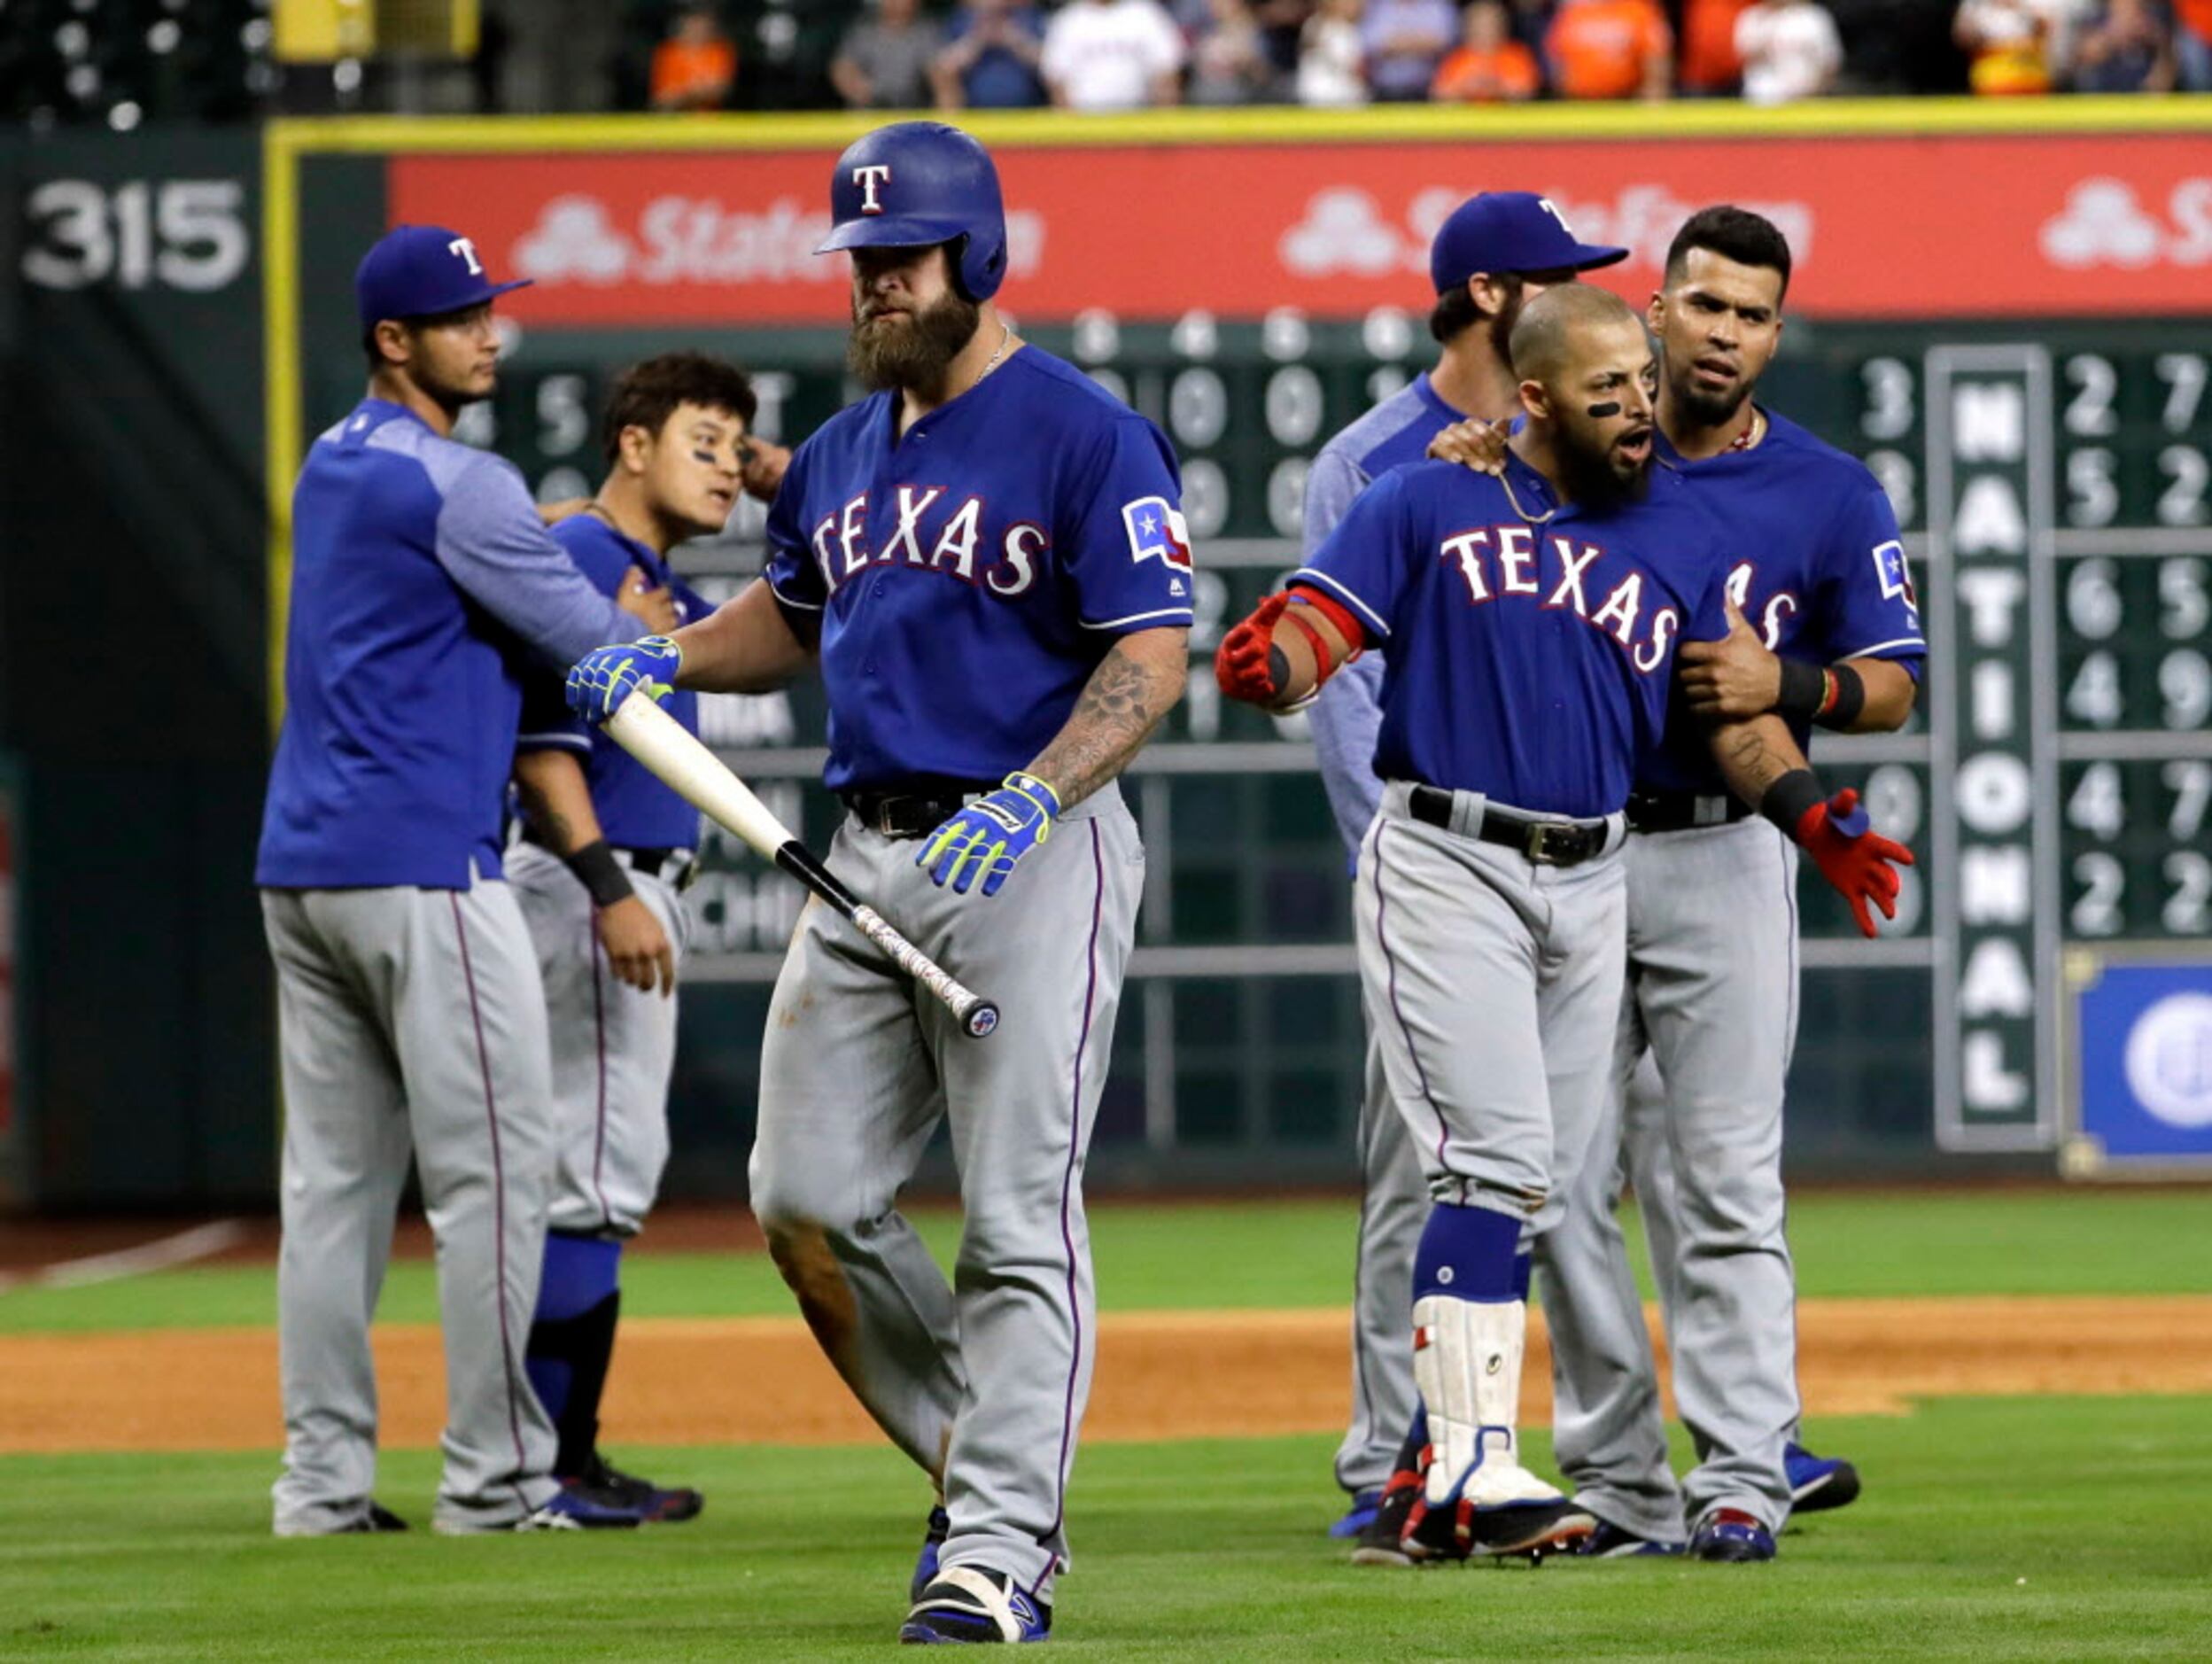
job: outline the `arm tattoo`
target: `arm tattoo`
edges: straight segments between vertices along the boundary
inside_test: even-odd
[[[1788,736],[1779,719],[1768,715],[1721,725],[1712,732],[1714,755],[1731,789],[1746,803],[1756,807],[1768,787],[1786,774],[1806,766],[1793,743],[1776,747],[1769,743],[1768,727]]]
[[[553,808],[543,791],[519,777],[516,781],[517,796],[525,821],[535,829],[548,849],[556,855],[566,856],[574,847],[574,831],[567,819]]]
[[[1059,733],[1029,766],[1029,771],[1055,787],[1064,808],[1076,803],[1120,774],[1162,720],[1181,693],[1184,673],[1179,650],[1171,665],[1130,652],[1127,637],[1111,649],[1089,679],[1075,708]]]

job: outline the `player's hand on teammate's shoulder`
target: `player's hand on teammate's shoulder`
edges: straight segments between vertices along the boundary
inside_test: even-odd
[[[1444,428],[1431,440],[1426,452],[1429,458],[1456,463],[1473,470],[1494,475],[1503,474],[1508,450],[1508,426],[1470,416]]]
[[[682,621],[676,610],[673,597],[666,585],[654,585],[641,568],[633,565],[625,572],[617,597],[617,604],[657,634],[676,629]]]
[[[548,528],[590,509],[593,499],[584,496],[576,496],[538,504],[538,514],[542,524]]]
[[[672,688],[681,664],[681,651],[671,639],[656,634],[630,643],[611,644],[591,650],[569,669],[564,685],[564,698],[572,712],[594,725],[604,723],[635,690],[657,702],[664,699]]]
[[[1024,772],[1009,774],[1001,788],[969,805],[943,822],[924,843],[914,864],[927,868],[933,883],[942,888],[949,883],[957,894],[966,894],[979,875],[982,878],[982,893],[987,898],[995,896],[1022,858],[1049,837],[1052,823],[1061,807],[1058,793],[1048,782]]]
[[[757,437],[747,438],[741,453],[741,482],[746,494],[763,502],[772,502],[791,460],[792,452],[789,448]]]
[[[1703,716],[1731,720],[1748,719],[1774,709],[1781,694],[1781,669],[1780,659],[1763,642],[1732,598],[1724,603],[1729,626],[1728,635],[1717,641],[1685,641],[1678,651],[1681,685],[1691,708]]]
[[[672,994],[676,984],[673,949],[658,919],[642,898],[633,894],[597,911],[596,929],[614,974],[618,980],[648,993]]]

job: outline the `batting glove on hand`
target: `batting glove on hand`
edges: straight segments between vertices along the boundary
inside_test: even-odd
[[[1060,805],[1056,791],[1045,781],[1019,771],[1007,776],[1001,789],[979,799],[944,821],[926,841],[914,863],[928,868],[933,882],[941,888],[950,882],[956,893],[966,894],[978,874],[983,875],[982,895],[995,897],[1019,859],[1047,839]]]
[[[1900,882],[1896,867],[1915,863],[1910,849],[1870,830],[1870,820],[1854,789],[1844,789],[1807,809],[1798,821],[1796,840],[1817,863],[1825,879],[1849,902],[1860,930],[1870,938],[1877,934],[1867,905],[1870,898],[1887,918],[1894,919]]]
[[[586,654],[570,669],[564,684],[567,705],[578,716],[595,726],[605,723],[633,689],[657,702],[664,700],[671,690],[681,662],[681,650],[669,636],[651,635],[632,643],[600,647]]]
[[[1278,692],[1270,665],[1274,626],[1291,603],[1288,591],[1278,591],[1266,597],[1254,612],[1226,633],[1218,647],[1215,665],[1218,687],[1226,696],[1246,702],[1264,704],[1273,702]]]

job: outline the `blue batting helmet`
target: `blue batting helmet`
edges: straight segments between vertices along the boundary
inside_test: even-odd
[[[1006,236],[1001,192],[995,166],[980,143],[954,127],[934,121],[916,121],[887,125],[866,134],[849,147],[836,163],[831,186],[833,228],[817,253],[864,247],[913,247],[951,242],[955,284],[972,301],[988,300],[1000,286],[1006,267]]]

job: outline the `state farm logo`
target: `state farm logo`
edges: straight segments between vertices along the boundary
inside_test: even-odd
[[[2104,265],[2139,269],[2162,262],[2193,268],[2212,262],[2212,177],[2185,178],[2171,188],[2163,217],[2142,206],[2134,185],[2119,178],[2099,176],[2078,181],[2070,190],[2063,207],[2042,225],[2039,241],[2045,255],[2054,264],[2072,270]]]
[[[1391,220],[1370,192],[1355,186],[1331,185],[1308,198],[1302,219],[1284,232],[1277,244],[1284,268],[1300,277],[1383,276],[1398,271],[1427,272],[1433,236],[1467,193],[1447,187],[1428,187],[1413,197],[1400,221]],[[1587,244],[1627,247],[1634,263],[1657,269],[1673,235],[1701,204],[1684,200],[1663,184],[1642,183],[1624,187],[1609,200],[1581,198],[1557,186],[1541,190],[1578,239]],[[1797,268],[1810,262],[1816,215],[1809,202],[1742,202],[1774,222],[1789,240]]]
[[[578,284],[589,286],[810,283],[842,284],[846,263],[814,253],[832,223],[827,212],[804,208],[793,198],[779,198],[762,206],[733,206],[715,198],[668,194],[648,199],[625,227],[602,197],[570,192],[548,199],[539,210],[535,225],[515,243],[510,258],[517,274],[547,284]],[[1015,278],[1033,274],[1041,261],[1045,231],[1041,215],[1016,210],[1007,215],[1010,269]]]

